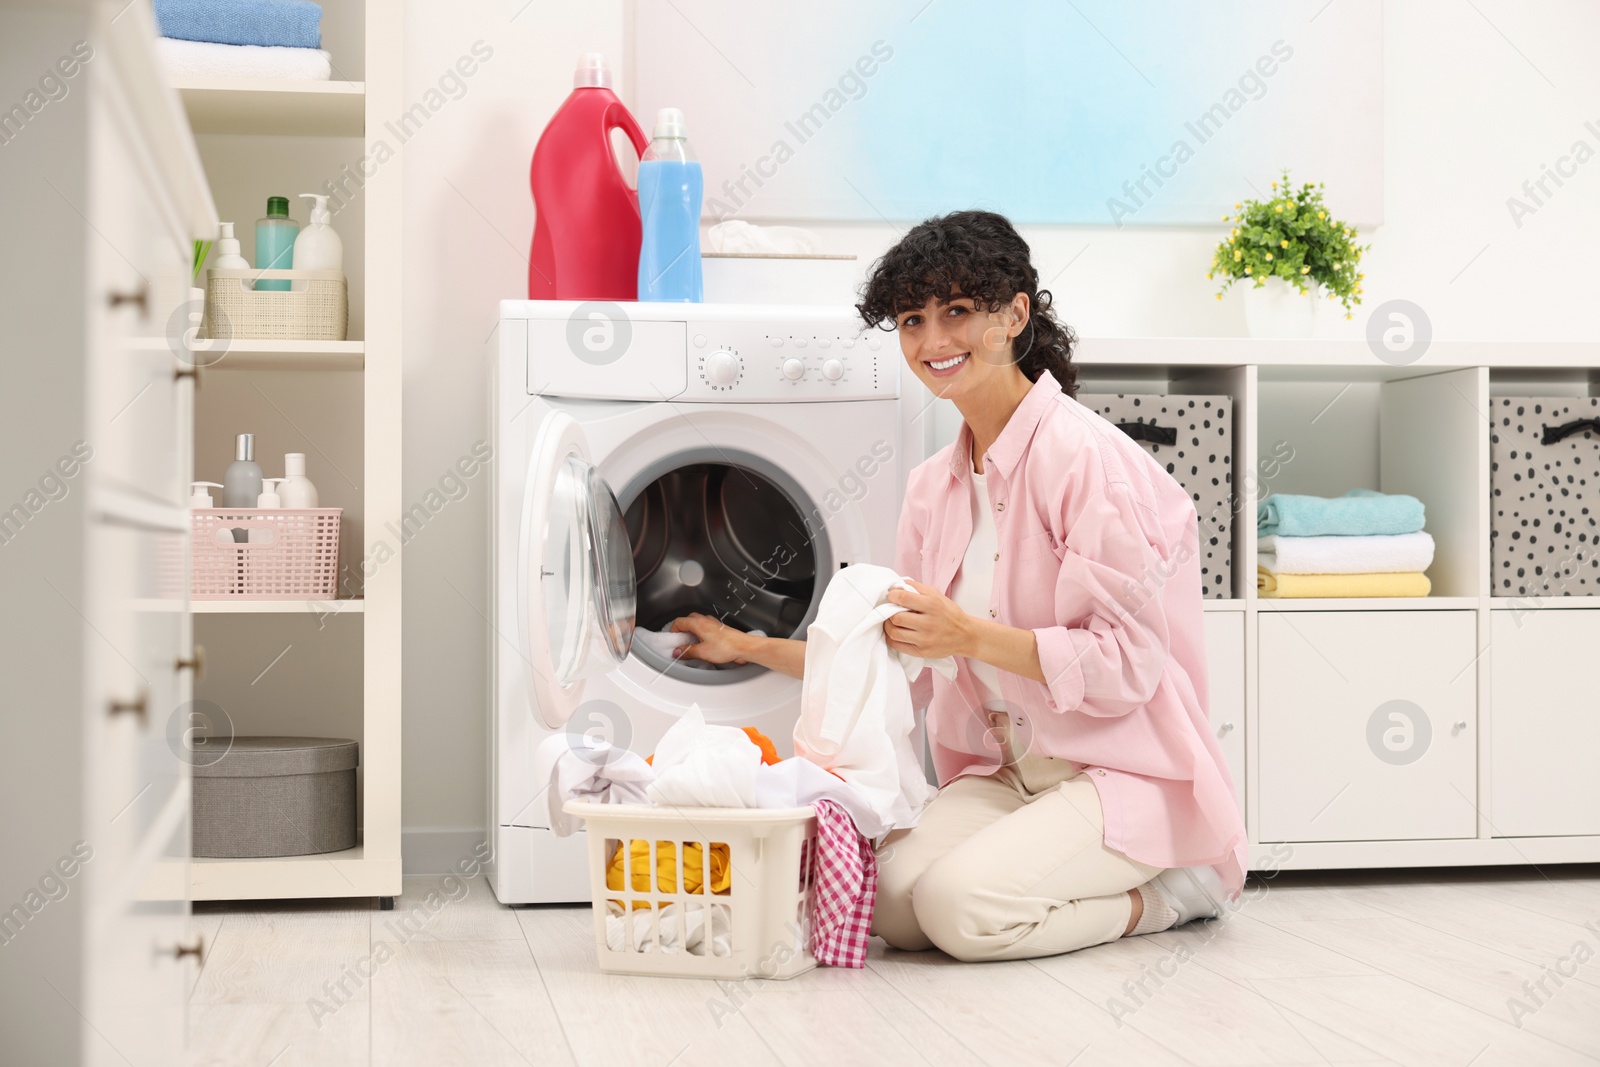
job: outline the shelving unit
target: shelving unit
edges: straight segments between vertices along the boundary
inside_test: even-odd
[[[1254,867],[1301,868],[1600,862],[1600,717],[1586,665],[1600,646],[1600,596],[1503,597],[1491,595],[1489,400],[1498,395],[1600,396],[1600,342],[1435,342],[1409,366],[1386,363],[1360,341],[1205,338],[1087,338],[1075,354],[1082,392],[1226,393],[1234,397],[1234,597],[1205,601],[1212,724],[1240,788]],[[1336,495],[1360,486],[1422,499],[1436,550],[1429,597],[1270,599],[1256,595],[1255,505],[1267,492]],[[1380,755],[1371,738],[1394,724],[1420,754]],[[1414,721],[1403,723],[1378,714],[1391,700]]]
[[[202,370],[195,417],[195,478],[219,481],[237,432],[256,433],[257,459],[269,477],[279,473],[284,452],[303,452],[323,506],[342,507],[339,600],[192,601],[197,640],[208,647],[206,671],[195,695],[226,710],[236,734],[302,734],[355,737],[360,743],[358,786],[359,844],[350,850],[320,855],[244,860],[192,859],[186,873],[193,900],[368,896],[390,899],[401,892],[401,558],[374,551],[401,514],[401,165],[394,163],[339,191],[332,224],[342,239],[350,302],[348,341],[231,340]],[[221,218],[234,221],[246,258],[253,253],[253,224],[271,194],[291,197],[291,215],[305,221],[304,192],[326,193],[366,151],[367,132],[403,109],[403,22],[397,9],[361,0],[331,0],[324,4],[323,45],[332,55],[338,81],[302,83],[240,79],[186,79],[174,83],[192,127]]]

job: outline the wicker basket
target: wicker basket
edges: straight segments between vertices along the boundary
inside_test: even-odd
[[[294,509],[237,509],[195,508],[191,510],[193,534],[193,576],[191,597],[198,600],[251,599],[334,599],[337,590],[340,508]],[[235,536],[242,529],[244,540]]]
[[[208,269],[204,325],[207,339],[346,340],[348,327],[348,296],[346,279],[340,270],[250,270]],[[256,290],[252,284],[258,279],[291,281],[291,289],[284,291]]]

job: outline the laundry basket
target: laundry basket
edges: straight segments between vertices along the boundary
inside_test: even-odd
[[[713,979],[790,978],[817,966],[811,947],[814,871],[815,809],[810,806],[782,809],[689,808],[569,800],[562,810],[585,820],[599,970],[612,973]],[[621,878],[608,885],[607,874],[617,850],[626,849]],[[726,855],[726,887],[716,889],[716,861]]]

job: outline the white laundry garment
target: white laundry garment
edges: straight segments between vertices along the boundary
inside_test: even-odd
[[[661,953],[674,955],[681,950],[694,954],[726,957],[731,955],[731,914],[726,904],[690,904],[684,912],[684,906],[676,903],[666,905],[657,911],[641,908],[633,910],[631,931],[622,905],[615,901],[607,901],[606,934],[608,946],[612,951],[655,951],[655,922],[661,923]],[[703,949],[708,925],[711,940],[708,952]]]
[[[756,807],[774,809],[803,807],[824,799],[833,801],[851,817],[861,834],[875,839],[890,829],[871,804],[867,795],[807,758],[797,757],[760,767],[756,780]]]
[[[633,631],[633,640],[644,644],[663,655],[669,656],[674,648],[696,643],[697,639],[692,633],[684,632],[654,631],[639,627]]]
[[[858,790],[886,828],[913,826],[933,793],[911,739],[915,723],[909,683],[928,665],[953,681],[957,669],[953,657],[928,660],[890,650],[881,624],[903,608],[886,600],[892,587],[912,588],[906,580],[887,567],[857,564],[840,569],[829,582],[815,620],[808,629],[800,716],[794,732],[795,752],[838,774]]]
[[[648,803],[645,786],[656,777],[654,769],[637,754],[582,735],[563,731],[547,737],[536,750],[534,758],[534,780],[544,790],[551,830],[559,837],[568,836],[579,828],[579,820],[561,810],[567,799],[575,798],[598,803]]]
[[[706,724],[698,704],[693,704],[663,735],[652,757],[655,779],[646,790],[650,803],[665,805],[748,808],[757,806],[756,779],[761,763],[761,750],[741,728]]]

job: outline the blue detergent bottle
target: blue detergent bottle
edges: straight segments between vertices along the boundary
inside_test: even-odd
[[[651,142],[641,160],[638,173],[638,195],[643,229],[638,269],[638,301],[703,302],[703,289],[699,223],[703,196],[703,177],[700,163],[696,161],[686,138],[682,112],[676,108],[662,108],[658,114]]]
[[[254,266],[259,269],[292,269],[294,246],[300,227],[289,215],[289,203],[287,198],[274,196],[268,198],[267,215],[256,222],[255,261]],[[284,279],[256,280],[254,288],[259,291],[290,291],[292,281]]]

